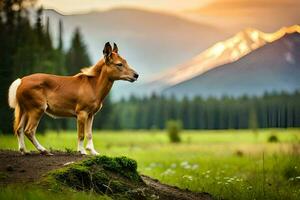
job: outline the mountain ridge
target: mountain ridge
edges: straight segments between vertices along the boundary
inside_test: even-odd
[[[151,84],[158,82],[164,82],[168,86],[179,84],[179,83],[192,78],[200,75],[219,66],[236,61],[237,60],[255,50],[267,44],[267,43],[271,43],[281,38],[286,34],[299,33],[300,35],[300,25],[295,25],[290,27],[283,27],[277,31],[273,33],[265,33],[253,28],[247,28],[239,32],[232,37],[224,41],[219,42],[214,45],[203,52],[199,54],[186,63],[168,71],[167,71],[161,76],[150,81]]]
[[[293,32],[288,31],[288,33],[284,34],[280,37],[275,37],[275,41],[267,43],[261,47],[256,49],[236,60],[213,68],[199,75],[176,84],[171,85],[161,88],[161,93],[167,95],[174,94],[178,97],[183,96],[188,96],[190,97],[200,95],[204,97],[215,96],[219,97],[225,95],[232,96],[253,95],[258,96],[266,92],[278,91],[293,92],[300,89],[300,36],[299,31]]]

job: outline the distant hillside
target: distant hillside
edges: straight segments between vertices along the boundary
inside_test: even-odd
[[[232,62],[218,66],[213,67],[201,74],[172,85],[166,87],[163,91],[164,94],[174,94],[177,96],[193,96],[197,95],[208,96],[219,96],[223,95],[238,96],[245,94],[252,95],[260,95],[267,91],[287,91],[291,92],[300,88],[300,35],[297,31],[293,33],[287,33],[278,39],[263,45],[259,48],[250,52],[250,53]]]
[[[54,37],[57,37],[58,22],[59,18],[63,21],[64,27],[65,44],[68,45],[73,31],[78,25],[83,33],[83,34],[93,61],[96,62],[102,55],[102,49],[105,42],[109,41],[116,42],[119,46],[120,52],[136,70],[140,72],[142,81],[151,75],[159,73],[162,70],[181,63],[190,58],[219,40],[224,39],[227,35],[221,31],[209,25],[193,22],[170,14],[127,8],[121,8],[100,12],[93,12],[85,14],[67,15],[62,15],[54,10],[45,10],[45,16],[50,18],[51,29]]]

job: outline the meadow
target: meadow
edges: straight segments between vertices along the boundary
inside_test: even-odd
[[[159,179],[161,182],[198,192],[207,192],[213,195],[215,199],[298,199],[300,195],[300,129],[263,129],[256,132],[249,130],[191,131],[183,131],[181,135],[183,142],[174,144],[169,142],[167,134],[163,131],[152,130],[150,131],[104,131],[94,132],[94,141],[96,149],[102,154],[110,156],[127,156],[134,159],[138,162],[138,171],[143,174]],[[68,151],[76,150],[77,142],[77,134],[73,131],[56,133],[58,132],[49,131],[44,135],[37,136],[41,143],[49,149]],[[0,135],[0,149],[8,149],[17,150],[17,139],[12,135]],[[278,142],[268,142],[270,135],[274,135],[278,138]],[[34,148],[27,139],[26,143],[28,150],[34,150]],[[96,197],[89,196],[91,199]]]

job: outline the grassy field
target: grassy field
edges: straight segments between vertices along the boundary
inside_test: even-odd
[[[211,193],[217,199],[297,199],[300,195],[300,129],[268,129],[266,130],[259,130],[257,134],[253,134],[251,130],[203,131],[184,131],[182,134],[182,142],[178,144],[170,144],[167,135],[161,131],[123,131],[119,132],[103,131],[94,133],[94,142],[97,150],[102,154],[113,156],[118,156],[125,155],[138,161],[138,170],[142,173],[158,179],[163,182],[183,188],[187,188],[193,191],[203,191]],[[49,132],[44,135],[38,135],[38,138],[43,145],[48,148],[64,150],[76,150],[77,140],[77,136],[75,132],[60,133],[53,132]],[[0,149],[10,149],[17,150],[17,139],[13,136],[8,136],[0,135]],[[276,135],[279,141],[275,143],[268,142],[269,135]],[[33,146],[26,141],[27,149],[34,150]]]

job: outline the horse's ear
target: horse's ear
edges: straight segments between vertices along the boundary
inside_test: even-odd
[[[118,53],[118,48],[116,44],[117,43],[114,43],[113,48],[113,52]]]
[[[109,42],[106,42],[106,43],[103,50],[103,54],[105,58],[105,59],[109,57],[110,57],[110,56],[112,52],[112,48]]]

